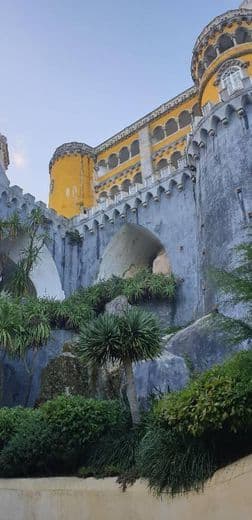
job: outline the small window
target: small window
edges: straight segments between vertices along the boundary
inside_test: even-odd
[[[118,158],[116,154],[111,154],[108,159],[108,164],[110,169],[111,169],[115,168],[118,164]]]
[[[128,160],[129,158],[129,151],[127,147],[124,147],[120,150],[119,155],[120,163],[122,163]]]
[[[232,67],[222,74],[221,79],[221,83],[222,89],[227,89],[228,94],[230,95],[237,90],[243,89],[243,85],[241,71],[240,67],[236,66]]]
[[[131,155],[132,157],[138,155],[140,151],[139,148],[139,142],[140,141],[136,140],[132,142],[131,147]]]
[[[189,111],[185,110],[179,115],[179,124],[180,128],[182,128],[188,126],[190,123],[191,125],[191,115]]]
[[[173,118],[172,118],[168,120],[165,125],[166,136],[169,136],[178,131],[178,125],[175,119]]]
[[[156,143],[162,140],[165,136],[164,129],[163,130],[162,126],[158,126],[154,129],[153,134],[153,143]]]
[[[97,173],[98,177],[105,175],[107,171],[107,165],[105,160],[100,160],[98,164],[98,168]]]

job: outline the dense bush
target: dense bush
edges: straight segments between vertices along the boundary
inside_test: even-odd
[[[211,476],[216,468],[211,446],[209,446],[201,439],[195,439],[172,430],[167,430],[159,425],[153,425],[148,431],[140,444],[137,459],[137,467],[140,476],[148,481],[149,486],[155,493],[159,494],[165,492],[172,495],[193,489],[197,489],[202,488],[204,481]]]
[[[13,408],[2,407],[4,408],[0,408],[0,452],[13,436],[19,428],[24,426],[27,421],[32,416],[33,412],[31,409],[19,407]]]
[[[116,427],[124,422],[124,412],[117,401],[103,401],[88,399],[78,396],[61,396],[46,403],[38,409],[31,411],[30,416],[27,420],[19,423],[8,443],[4,445],[0,455],[0,476],[19,477],[25,476],[70,473],[77,470],[78,466],[84,463],[92,446],[97,443],[102,435],[107,435]]]
[[[186,434],[188,433],[197,436],[213,431],[225,429],[235,433],[240,431],[244,431],[252,428],[252,352],[241,352],[232,359],[220,366],[215,367],[201,376],[190,384],[187,388],[178,393],[170,394],[159,401],[156,407],[157,416],[162,425],[167,427],[171,427]]]
[[[194,381],[184,390],[165,396],[155,404],[152,422],[140,445],[138,457],[138,466],[140,475],[148,480],[150,487],[158,493],[165,491],[172,494],[193,488],[197,489],[211,476],[215,469],[251,452],[252,444],[252,351],[239,353],[221,366],[217,366],[207,372]]]

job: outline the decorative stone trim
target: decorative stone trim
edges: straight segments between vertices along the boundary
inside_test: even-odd
[[[4,166],[5,169],[6,171],[10,163],[9,160],[8,146],[6,137],[4,135],[0,134],[0,151],[4,152],[3,153],[3,156]]]
[[[218,72],[216,81],[214,83],[215,86],[218,86],[220,83],[222,74],[227,70],[232,67],[235,66],[246,69],[249,65],[249,62],[244,62],[238,59],[231,59],[227,61],[226,61],[220,65],[219,69],[218,67]]]
[[[93,158],[95,158],[94,148],[84,143],[75,142],[71,142],[69,143],[65,143],[57,148],[56,149],[49,164],[49,172],[50,172],[53,165],[58,159],[65,156],[76,155],[87,155]]]
[[[112,181],[113,182],[121,178],[130,174],[136,170],[136,169],[140,168],[141,164],[139,161],[138,162],[131,166],[112,176],[101,182],[96,183],[95,186],[96,189],[99,189],[105,186],[110,182]]]
[[[187,141],[187,134],[171,144],[165,146],[161,148],[152,154],[152,158],[154,159],[160,156],[165,152],[171,150],[177,151],[176,150],[177,146]]]
[[[192,77],[195,82],[197,81],[196,73],[196,69],[197,59],[202,49],[208,46],[209,39],[213,37],[217,33],[223,31],[224,26],[230,26],[234,22],[243,23],[241,22],[245,21],[249,23],[252,21],[252,9],[235,9],[218,16],[205,27],[197,39],[193,49],[193,56],[191,66],[191,73]]]
[[[56,160],[67,155],[88,155],[95,159],[97,155],[103,151],[108,149],[114,145],[142,128],[165,113],[180,105],[185,101],[189,100],[195,96],[197,92],[197,88],[193,86],[160,106],[142,118],[138,120],[96,147],[92,147],[84,143],[72,142],[63,144],[56,149],[49,164],[49,173]]]

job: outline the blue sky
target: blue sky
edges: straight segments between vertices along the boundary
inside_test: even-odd
[[[1,81],[0,94],[0,133],[7,135],[11,162],[8,172],[11,183],[21,185],[25,191],[34,194],[36,198],[47,202],[49,181],[48,163],[56,147],[65,142],[77,140],[92,145],[96,145],[154,108],[192,85],[190,74],[190,64],[193,45],[202,28],[219,14],[238,7],[240,0],[178,0],[174,2],[167,0],[92,0],[0,0]]]

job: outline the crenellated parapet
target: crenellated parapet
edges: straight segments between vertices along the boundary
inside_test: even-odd
[[[162,195],[167,198],[167,204],[169,204],[169,199],[172,195],[174,190],[182,193],[186,180],[194,181],[194,174],[187,161],[185,156],[180,161],[176,169],[168,166],[146,179],[143,184],[136,184],[130,187],[129,192],[121,192],[113,199],[108,199],[86,212],[75,217],[71,221],[71,225],[79,229],[82,234],[86,232],[94,233],[97,228],[103,229],[106,224],[114,225],[116,219],[120,219],[122,222],[126,219],[128,214],[137,212],[140,207],[147,208],[150,204],[159,202]]]
[[[187,153],[190,164],[194,164],[199,158],[201,153],[205,149],[207,142],[217,135],[221,128],[227,126],[232,122],[234,115],[246,124],[247,124],[246,116],[247,108],[248,106],[252,105],[252,84],[246,89],[245,89],[240,93],[235,93],[227,99],[228,100],[212,107],[206,115],[198,118],[188,139]]]

